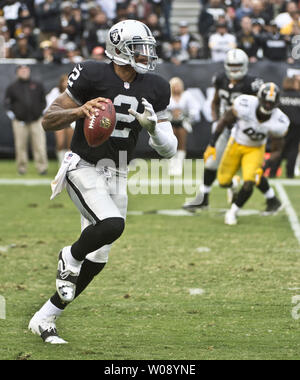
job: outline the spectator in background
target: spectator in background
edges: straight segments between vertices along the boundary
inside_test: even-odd
[[[6,21],[5,21],[4,17],[0,17],[0,35],[1,53],[1,57],[4,58],[10,58],[11,56],[11,48],[15,42],[15,40],[11,38],[10,39],[10,34],[8,29],[6,25]]]
[[[279,29],[284,28],[284,27],[292,22],[294,18],[294,13],[298,11],[298,7],[296,3],[294,1],[290,1],[285,3],[286,5],[286,11],[281,13],[276,16],[274,20]]]
[[[226,9],[223,0],[209,0],[209,1],[206,7],[206,13],[207,13],[213,17],[214,23],[218,21],[220,16],[225,16],[226,12]]]
[[[115,19],[116,15],[116,11],[117,7],[116,0],[96,0],[97,4],[101,7],[102,11],[104,11],[107,17],[107,19],[111,20]]]
[[[26,174],[28,163],[28,141],[30,136],[33,156],[37,170],[40,175],[46,174],[48,166],[46,143],[46,136],[41,124],[41,117],[46,104],[45,94],[43,84],[35,80],[31,79],[31,71],[29,66],[23,65],[17,67],[16,74],[17,78],[6,90],[4,101],[8,115],[12,121],[15,145],[16,159],[17,167],[19,174]]]
[[[58,35],[60,31],[60,1],[56,0],[46,0],[36,6],[36,15],[39,21],[40,35],[40,39],[39,37],[40,42],[46,40],[50,39],[52,35]]]
[[[11,47],[11,58],[20,58],[22,59],[35,58],[36,54],[35,50],[29,45],[27,36],[26,36],[22,33],[18,35],[16,39],[16,43]]]
[[[85,24],[81,9],[77,4],[73,4],[72,11],[73,18],[75,22],[77,32],[75,41],[77,44],[81,44],[82,42],[82,38],[85,26]]]
[[[105,49],[101,46],[95,46],[92,51],[91,56],[90,58],[95,60],[105,62],[109,62],[105,54]]]
[[[94,47],[99,46],[105,47],[107,33],[110,28],[110,24],[108,22],[107,17],[105,13],[101,11],[99,11],[94,17],[92,21],[92,24],[90,24],[89,29],[85,31],[83,35],[89,53],[90,55]]]
[[[252,15],[252,0],[242,0],[239,9],[238,7],[235,14],[236,18],[236,22],[239,27],[242,18],[246,16],[251,17]]]
[[[148,0],[149,2],[152,6],[152,10],[157,16],[159,18],[161,17],[163,4],[164,0]]]
[[[74,42],[71,41],[66,44],[66,56],[63,58],[62,63],[67,64],[71,63],[76,64],[81,62],[85,59],[81,56],[81,54],[80,50]]]
[[[55,131],[56,147],[56,152],[57,158],[60,164],[61,164],[67,151],[70,150],[71,141],[73,136],[73,131],[75,127],[75,122],[67,128],[61,130]],[[64,92],[67,87],[68,79],[68,75],[64,73],[60,78],[57,86],[52,89],[46,96],[46,101],[47,105],[44,111],[45,112],[57,97]]]
[[[22,1],[20,4],[19,11],[18,23],[22,23],[25,21],[30,21],[34,22],[33,16],[30,12],[30,11],[26,3],[27,3],[26,1]]]
[[[152,5],[146,0],[132,0],[129,4],[127,8],[127,12],[128,18],[135,19],[137,19],[143,22],[145,22],[148,16],[152,13],[153,13]]]
[[[299,77],[295,77],[285,78],[282,85],[283,91],[281,91],[280,102],[280,109],[290,118],[290,124],[288,132],[285,138],[285,144],[283,150],[279,159],[271,165],[270,177],[276,177],[277,170],[280,166],[283,159],[286,159],[286,176],[289,178],[294,178],[295,166],[298,153],[298,149],[300,141],[300,122],[299,118],[300,108],[300,82]]]
[[[196,39],[192,33],[190,33],[188,23],[188,22],[183,20],[179,22],[179,28],[177,36],[180,38],[181,42],[181,46],[184,51],[188,52],[190,42],[192,41],[196,41]]]
[[[6,25],[9,31],[10,37],[10,38],[14,38],[15,36],[15,32],[19,17],[19,14],[21,6],[21,2],[19,1],[14,0],[10,0],[8,1],[4,1],[3,11],[3,15],[6,21]]]
[[[280,33],[283,35],[288,35],[290,36],[299,34],[300,24],[300,11],[298,10],[296,10],[291,13],[291,21],[280,29]]]
[[[212,34],[209,38],[208,44],[210,51],[211,55],[211,59],[215,62],[222,62],[225,60],[226,54],[230,49],[236,48],[237,44],[236,43],[236,37],[232,34],[228,33],[227,24],[223,23],[218,23],[216,26],[216,33]]]
[[[269,59],[273,61],[288,61],[290,57],[289,56],[289,38],[285,37],[286,36],[281,35],[275,21],[270,21],[268,25],[266,25],[267,32],[260,36],[260,44],[262,48],[264,58]]]
[[[261,0],[252,0],[251,7],[252,7],[251,18],[260,19],[260,18],[264,20],[267,25],[273,18],[273,14],[269,13],[272,11],[270,9],[269,12],[266,8],[266,2]]]
[[[185,62],[189,61],[189,56],[187,52],[188,51],[183,50],[181,44],[181,39],[177,36],[172,39],[171,45],[170,43],[168,50],[164,52],[164,58],[168,61],[178,66]]]
[[[37,56],[38,61],[39,61],[45,64],[58,63],[62,63],[63,58],[62,54],[57,52],[51,40],[45,40],[40,43],[40,48],[39,53]]]
[[[263,19],[255,19],[253,18],[251,19],[252,23],[252,31],[255,36],[258,37],[264,32],[265,23]]]
[[[36,33],[34,31],[34,23],[33,19],[29,19],[27,20],[22,22],[21,26],[21,30],[20,33],[22,33],[27,37],[29,45],[35,50],[38,48],[38,37]]]
[[[113,22],[114,24],[123,20],[126,20],[127,18],[127,5],[126,3],[122,3],[117,7],[116,16],[116,17]]]
[[[250,63],[251,62],[256,62],[257,60],[257,54],[259,47],[259,45],[257,39],[252,30],[252,21],[250,17],[246,16],[244,16],[241,20],[241,29],[237,34],[237,42],[238,48],[243,49],[241,50],[245,51],[249,58]]]
[[[162,53],[162,45],[164,40],[163,31],[160,25],[158,17],[155,13],[151,13],[147,18],[145,23],[149,28],[151,30],[152,34],[156,40],[157,45],[156,47],[157,55],[160,57]]]
[[[188,51],[189,57],[189,61],[198,60],[203,58],[203,45],[201,45],[201,43],[197,41],[193,41],[191,42],[190,42]]]
[[[192,132],[192,123],[199,120],[200,116],[200,108],[198,103],[195,99],[192,94],[187,91],[184,91],[184,84],[181,78],[177,77],[173,77],[169,82],[170,83],[171,93],[170,103],[167,109],[168,109],[170,115],[169,118],[172,124],[174,133],[178,141],[178,149],[176,155],[170,159],[169,172],[170,175],[182,175],[183,166],[186,155],[186,148],[187,134]]]
[[[172,6],[173,0],[163,0],[162,9],[163,9],[164,25],[164,34],[167,41],[170,41],[171,39],[171,35],[170,18],[172,10]]]
[[[211,33],[220,16],[224,16],[225,14],[225,9],[223,3],[219,0],[209,0],[209,3],[201,9],[198,20],[198,30],[199,34],[203,36],[205,39]]]
[[[78,32],[80,32],[80,27],[76,22],[73,16],[73,11],[72,2],[70,1],[63,1],[60,7],[61,11],[60,20],[60,28],[59,33],[62,34],[66,34],[69,41],[75,41]]]

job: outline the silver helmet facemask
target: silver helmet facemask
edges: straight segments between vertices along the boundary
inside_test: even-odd
[[[138,72],[142,73],[155,70],[156,64],[158,58],[156,54],[156,48],[155,44],[151,41],[140,41],[140,39],[136,39],[131,41],[126,41],[124,45],[124,49],[127,50],[129,58],[131,62],[131,66]],[[146,59],[146,63],[138,62],[135,60],[141,57]]]

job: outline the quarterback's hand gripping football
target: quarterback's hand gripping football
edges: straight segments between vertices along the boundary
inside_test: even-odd
[[[209,145],[208,146],[205,151],[204,154],[204,162],[206,162],[210,156],[212,156],[214,161],[215,159],[216,161],[216,148]]]
[[[144,110],[143,114],[139,113],[133,109],[129,109],[128,112],[135,117],[143,128],[147,129],[147,131],[151,134],[153,134],[155,130],[155,127],[158,121],[157,116],[154,110],[152,105],[144,98],[142,98],[142,103],[144,107]]]

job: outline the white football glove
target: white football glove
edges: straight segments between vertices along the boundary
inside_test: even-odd
[[[136,118],[142,127],[146,129],[150,134],[153,134],[155,130],[155,127],[158,121],[157,116],[154,110],[152,105],[144,98],[142,98],[142,103],[144,106],[144,110],[143,114],[139,113],[133,109],[129,109],[128,112]]]

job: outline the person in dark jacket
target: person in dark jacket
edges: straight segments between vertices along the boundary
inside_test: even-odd
[[[32,151],[37,170],[42,175],[47,174],[48,163],[46,145],[46,136],[41,124],[41,118],[46,105],[45,92],[42,83],[31,79],[31,71],[29,66],[21,65],[17,67],[16,73],[17,79],[12,84],[7,87],[4,100],[7,113],[12,122],[15,144],[16,161],[19,174],[25,174],[27,170],[28,160],[28,141],[30,137]]]
[[[270,173],[270,177],[276,177],[276,173],[283,159],[286,159],[286,176],[289,178],[294,178],[294,171],[297,157],[298,153],[298,148],[300,141],[300,122],[299,118],[300,106],[300,77],[289,77],[284,79],[282,87],[283,87],[280,98],[280,109],[288,116],[290,120],[290,124],[288,132],[285,138],[285,144],[280,157],[271,167]]]

